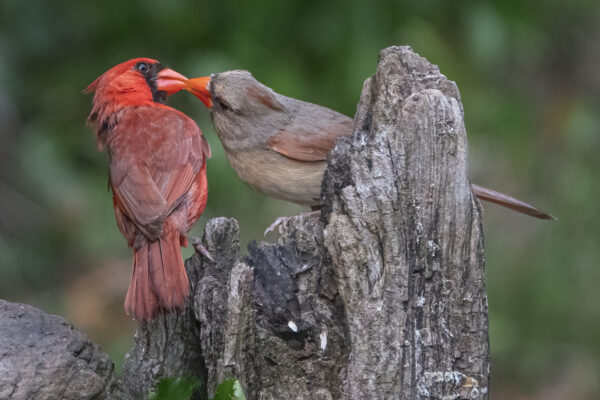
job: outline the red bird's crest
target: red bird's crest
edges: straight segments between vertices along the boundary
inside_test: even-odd
[[[137,58],[125,62],[113,67],[97,78],[85,89],[83,93],[94,93],[93,106],[88,118],[88,123],[95,127],[99,149],[103,148],[105,144],[105,134],[109,128],[115,124],[117,112],[124,107],[131,106],[156,105],[156,76],[163,67],[158,61],[148,58]]]
[[[117,65],[111,68],[101,75],[90,84],[83,91],[85,94],[95,92],[100,84],[102,82],[106,84],[116,77],[128,71],[133,70],[137,63],[144,62],[150,65],[158,63],[158,61],[153,59],[147,58],[135,58]]]

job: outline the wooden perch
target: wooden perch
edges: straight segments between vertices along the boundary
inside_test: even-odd
[[[458,89],[432,65],[407,47],[393,47],[382,50],[376,74],[365,82],[356,115],[354,135],[341,139],[329,157],[323,188],[324,207],[321,221],[298,216],[282,226],[278,243],[250,243],[248,257],[240,257],[238,223],[233,219],[219,218],[208,221],[203,242],[216,261],[211,262],[194,255],[186,264],[193,291],[187,308],[182,314],[162,316],[152,323],[140,324],[133,346],[126,358],[122,377],[117,379],[103,354],[84,338],[85,357],[50,337],[82,337],[57,317],[42,333],[45,341],[33,344],[25,354],[32,359],[70,355],[61,369],[33,373],[35,362],[21,363],[17,354],[1,357],[0,372],[0,398],[13,399],[133,399],[142,399],[161,377],[188,375],[199,377],[203,383],[197,399],[211,398],[218,383],[229,376],[239,378],[248,399],[487,399],[490,365],[482,231],[480,207],[471,192],[467,166],[467,141]],[[23,325],[41,312],[25,307],[19,320],[4,307],[0,316],[0,353],[26,340],[24,330],[5,339],[7,323]],[[69,375],[69,391],[33,396],[31,381],[63,381]]]

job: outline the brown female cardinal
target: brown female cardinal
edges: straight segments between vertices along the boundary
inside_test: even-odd
[[[330,109],[281,95],[254,79],[249,72],[238,70],[225,72],[206,77],[190,79],[184,89],[191,91],[210,109],[214,125],[231,165],[241,179],[260,192],[278,198],[317,209],[320,205],[321,183],[326,166],[326,156],[333,148],[338,137],[351,134],[354,129],[353,119]],[[554,217],[518,199],[472,184],[472,190],[478,198],[499,204],[525,214],[542,219],[550,219]],[[279,220],[266,231],[272,230]]]
[[[149,320],[161,311],[182,309],[189,294],[189,285],[179,246],[187,246],[187,233],[204,211],[207,198],[206,160],[211,154],[210,147],[195,122],[182,113],[164,104],[167,96],[184,88],[186,77],[162,66],[158,61],[146,58],[138,58],[120,64],[108,70],[88,86],[85,92],[94,92],[93,107],[87,121],[94,126],[100,150],[106,147],[109,157],[109,184],[112,191],[117,226],[134,252],[132,276],[125,302],[125,310],[139,320]]]

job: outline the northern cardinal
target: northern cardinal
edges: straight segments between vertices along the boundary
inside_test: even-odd
[[[189,80],[184,88],[195,94],[211,111],[213,122],[231,165],[241,179],[260,192],[278,198],[317,209],[320,205],[321,183],[326,166],[326,156],[333,148],[338,137],[351,134],[354,128],[353,119],[330,109],[281,95],[257,81],[249,72],[237,70]],[[477,197],[540,219],[554,219],[551,215],[518,199],[472,184],[472,190]]]
[[[94,126],[99,149],[106,148],[109,156],[109,184],[113,194],[113,202],[117,226],[134,252],[132,275],[124,306],[127,313],[139,320],[149,320],[162,311],[182,309],[189,294],[189,285],[179,246],[188,246],[187,233],[204,211],[207,198],[206,160],[211,154],[210,147],[195,122],[184,114],[164,104],[167,96],[184,88],[186,79],[183,75],[164,67],[156,59],[136,58],[115,66],[100,76],[85,89],[85,93],[94,92],[93,106],[87,121]]]

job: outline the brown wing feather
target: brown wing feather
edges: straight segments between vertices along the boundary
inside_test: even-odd
[[[546,219],[544,220],[552,219],[556,220],[556,217],[520,200],[504,194],[473,184],[471,184],[473,192],[480,199],[495,203],[516,211],[541,219]]]
[[[328,115],[320,115],[313,118],[293,121],[287,126],[276,134],[269,138],[267,145],[273,150],[290,158],[301,161],[318,161],[325,160],[328,154],[333,148],[337,139],[341,136],[348,135],[353,132],[353,119],[328,109]],[[316,112],[322,113],[322,107],[315,106]]]

